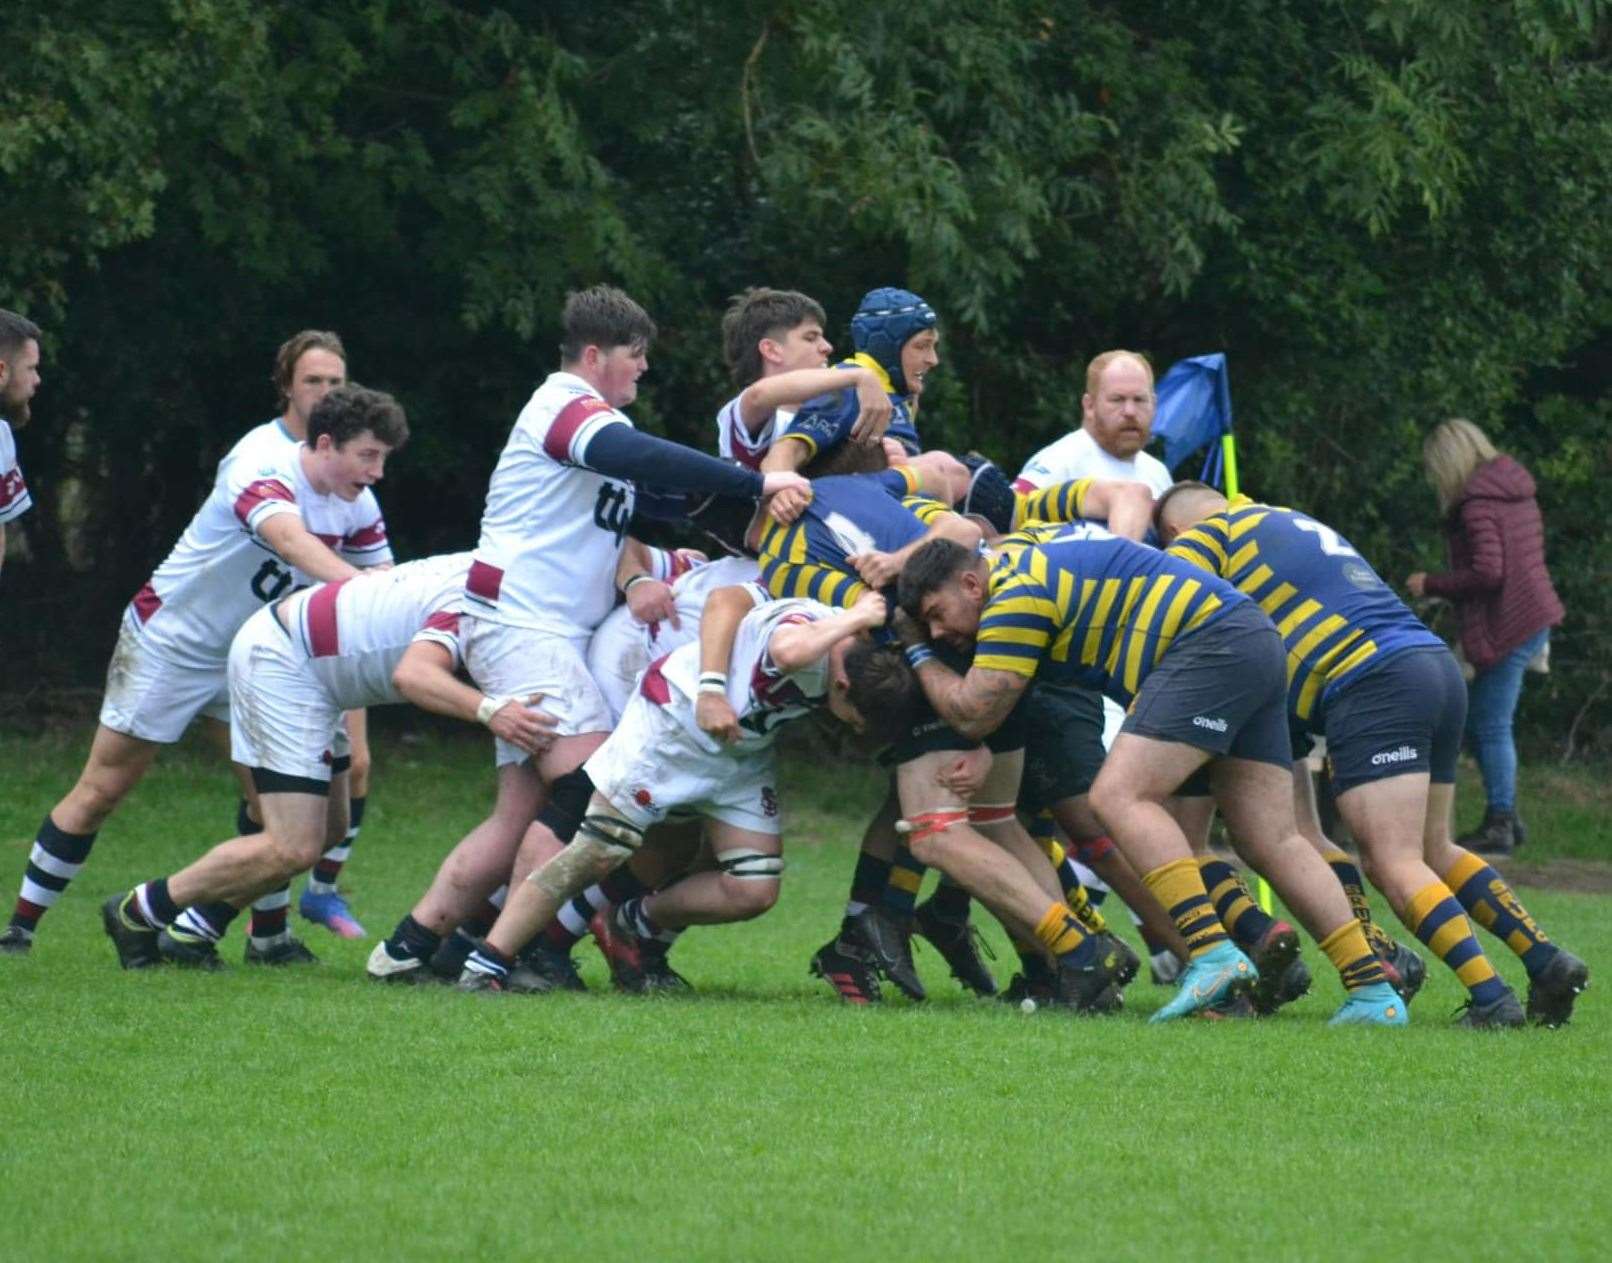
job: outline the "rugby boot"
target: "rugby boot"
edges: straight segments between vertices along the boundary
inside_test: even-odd
[[[640,941],[639,948],[646,991],[662,994],[692,994],[694,990],[691,984],[669,964],[670,944],[652,941]]]
[[[14,955],[19,956],[28,954],[32,949],[33,934],[19,926],[12,925],[0,932],[0,955]]]
[[[1070,1009],[1083,1014],[1111,1013],[1119,1010],[1123,1001],[1117,981],[1118,956],[1101,942],[1095,942],[1088,962],[1080,965],[1068,957],[1060,960],[1054,965],[1052,1007]]]
[[[163,962],[185,968],[209,971],[218,971],[226,968],[213,942],[169,927],[157,935],[156,943],[158,954]]]
[[[836,937],[819,949],[811,958],[809,973],[828,982],[847,1003],[864,1005],[881,1002],[882,998],[878,973],[864,949],[855,944],[849,944]]]
[[[1589,971],[1586,963],[1564,949],[1558,949],[1554,957],[1529,983],[1526,1012],[1528,1019],[1547,1028],[1557,1028],[1567,1023],[1571,1016],[1576,999],[1589,985]]]
[[[1105,956],[1112,954],[1115,960],[1114,968],[1115,982],[1121,988],[1127,986],[1138,974],[1140,967],[1140,957],[1128,944],[1110,931],[1100,931],[1095,937],[1099,940],[1101,950]]]
[[[912,930],[911,922],[903,922],[883,909],[871,905],[845,920],[840,938],[841,943],[853,945],[861,949],[880,972],[908,997],[916,1001],[923,1001],[927,995],[912,960],[910,938]]]
[[[1258,979],[1253,985],[1250,995],[1256,1012],[1262,1015],[1272,1014],[1290,998],[1284,995],[1283,981],[1288,969],[1299,957],[1299,936],[1294,927],[1286,921],[1277,920],[1270,925],[1250,952],[1249,957],[1258,973]],[[1306,990],[1308,980],[1306,969]]]
[[[322,894],[305,888],[298,900],[298,912],[303,918],[323,926],[339,937],[354,940],[366,937],[366,930],[356,919],[343,896],[333,890]]]
[[[1512,853],[1519,844],[1515,815],[1512,811],[1487,807],[1483,820],[1476,829],[1456,839],[1456,844],[1478,854],[1504,856]]]
[[[913,928],[938,951],[949,966],[952,976],[968,990],[984,998],[995,995],[998,989],[994,977],[982,957],[982,950],[995,958],[977,930],[967,918],[956,920],[942,917],[929,901],[916,909]]]
[[[462,972],[454,984],[455,990],[470,994],[501,994],[514,989],[509,984],[509,980],[476,970],[472,970],[467,967]]]
[[[1522,1006],[1513,992],[1508,989],[1504,995],[1487,1005],[1478,1005],[1469,1000],[1462,1008],[1456,1025],[1473,1029],[1506,1029],[1523,1027],[1526,1023],[1526,1017]]]
[[[1177,1019],[1219,1003],[1240,992],[1249,991],[1258,980],[1258,974],[1251,960],[1227,940],[1192,960],[1182,974],[1177,995],[1149,1018],[1151,1024]]]
[[[260,948],[249,938],[246,944],[243,963],[257,965],[278,966],[320,964],[319,958],[299,940],[292,936],[288,935],[271,943],[268,947]]]
[[[1408,1024],[1408,1003],[1387,981],[1368,985],[1349,992],[1344,1002],[1329,1020],[1330,1026],[1353,1025],[1404,1026]]]
[[[594,914],[589,923],[589,930],[609,969],[613,986],[618,990],[630,994],[642,994],[647,988],[640,940],[634,935],[626,935],[617,930],[610,915],[602,912]]]
[[[1421,956],[1408,946],[1396,940],[1390,940],[1391,947],[1387,953],[1380,950],[1377,954],[1390,983],[1403,999],[1406,1005],[1410,1004],[1425,982],[1426,976],[1426,966]]]
[[[587,989],[570,954],[550,947],[539,940],[520,953],[507,981],[507,990],[520,994],[540,994],[556,991],[583,991]],[[463,990],[464,974],[459,984]]]
[[[134,922],[125,912],[125,906],[133,896],[132,890],[110,896],[101,906],[103,930],[112,941],[122,968],[126,970],[152,967],[162,962],[157,947],[158,933],[148,927]]]
[[[1026,1000],[1031,1005],[1030,1011],[1042,1006],[1052,1004],[1055,999],[1054,989],[1051,982],[1039,979],[1032,980],[1023,973],[1015,973],[1006,989],[996,997],[1000,1002],[1024,1007]]]
[[[441,978],[432,971],[424,960],[411,956],[399,958],[392,955],[387,949],[386,940],[375,945],[368,959],[366,970],[367,977],[373,981],[409,985],[416,985],[424,983],[452,982],[453,978]]]

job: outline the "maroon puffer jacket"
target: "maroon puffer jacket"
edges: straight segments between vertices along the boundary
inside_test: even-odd
[[[1460,618],[1462,651],[1477,670],[1487,669],[1538,631],[1561,624],[1565,610],[1553,586],[1545,563],[1543,526],[1532,476],[1511,457],[1502,455],[1476,468],[1445,523],[1451,570],[1426,575],[1425,592],[1453,600]]]

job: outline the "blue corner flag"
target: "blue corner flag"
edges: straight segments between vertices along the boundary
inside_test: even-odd
[[[1155,417],[1152,429],[1153,437],[1164,441],[1164,463],[1173,470],[1184,459],[1201,448],[1209,446],[1200,480],[1219,485],[1223,472],[1223,444],[1214,441],[1232,433],[1232,412],[1226,356],[1221,353],[1186,358],[1174,364],[1157,384]]]

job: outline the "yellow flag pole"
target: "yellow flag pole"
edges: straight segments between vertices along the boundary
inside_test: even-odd
[[[1234,435],[1228,431],[1221,439],[1225,488],[1228,498],[1236,497],[1240,493]],[[1263,876],[1257,878],[1256,895],[1259,906],[1268,914],[1273,911],[1273,894],[1270,886]]]

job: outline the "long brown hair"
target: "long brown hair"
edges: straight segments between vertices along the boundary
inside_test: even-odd
[[[1441,514],[1447,514],[1459,500],[1464,487],[1479,466],[1496,458],[1500,454],[1483,431],[1473,423],[1463,418],[1452,418],[1441,423],[1430,432],[1424,442],[1423,455],[1427,478],[1435,493]]]

